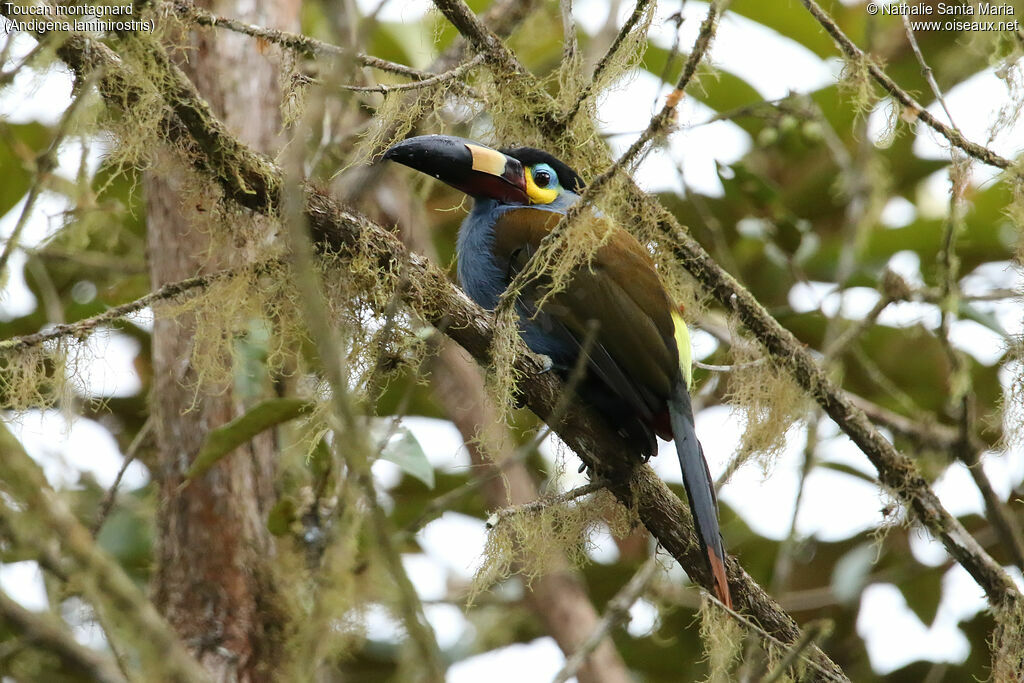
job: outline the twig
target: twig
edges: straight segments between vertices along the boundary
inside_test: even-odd
[[[39,41],[25,56],[17,65],[5,71],[0,71],[0,86],[4,86],[13,82],[14,77],[38,55],[44,50],[51,48],[47,41]],[[0,64],[3,64],[6,60],[9,50],[13,44],[14,40],[16,34],[12,33],[8,37],[3,50],[3,54],[0,54]]]
[[[605,488],[605,482],[599,478],[588,483],[556,496],[545,497],[522,505],[506,507],[498,510],[491,514],[485,524],[488,529],[496,528],[505,519],[519,515],[540,513],[547,509],[563,504]]]
[[[773,670],[761,679],[761,683],[775,683],[783,678],[788,670],[793,666],[807,648],[818,641],[823,636],[827,637],[831,630],[827,623],[821,620],[816,620],[807,624],[801,637],[792,647],[788,647],[785,655],[778,663]]]
[[[353,92],[375,92],[384,94],[426,88],[458,78],[484,61],[483,55],[478,54],[463,64],[449,71],[409,83],[402,84],[366,86],[343,85],[339,86],[341,89]]]
[[[110,659],[97,652],[78,643],[65,625],[59,623],[52,616],[31,612],[20,605],[0,590],[0,622],[14,631],[22,645],[34,645],[56,656],[69,671],[75,671],[101,683],[122,683],[126,681]]]
[[[952,450],[959,437],[958,430],[943,424],[912,419],[894,411],[882,407],[858,395],[847,392],[845,395],[847,399],[873,421],[912,441],[919,448],[945,451]]]
[[[951,125],[956,128],[952,115],[946,103],[943,95],[934,77],[933,71],[926,61],[920,48],[913,31],[908,14],[901,14],[901,16],[908,41],[921,67],[921,72],[946,115]]]
[[[188,683],[208,680],[206,674],[187,651],[170,626],[121,567],[97,547],[89,533],[78,521],[49,485],[35,463],[5,426],[0,425],[0,449],[4,454],[0,482],[30,510],[33,521],[49,532],[50,539],[18,533],[20,543],[46,551],[52,540],[60,544],[64,555],[72,560],[86,576],[81,583],[97,610],[105,611],[123,627],[117,631],[131,638],[142,654],[138,661],[147,671],[148,679]],[[0,515],[16,522],[18,513],[0,501]],[[8,529],[16,529],[18,524],[7,524]]]
[[[1024,541],[1018,522],[994,489],[984,470],[979,452],[968,445],[959,449],[958,457],[967,467],[970,474],[983,498],[986,515],[1000,541],[1001,545],[1010,556],[1018,568],[1024,569]]]
[[[589,655],[613,629],[626,621],[631,607],[639,598],[658,569],[657,557],[652,555],[610,601],[597,626],[584,642],[566,661],[562,668],[553,679],[551,683],[564,683],[576,674]]]
[[[213,28],[221,28],[261,39],[299,53],[311,56],[349,56],[362,65],[419,80],[431,78],[436,75],[377,57],[360,53],[301,34],[258,26],[230,18],[220,17],[206,10],[180,0],[171,0],[168,4],[180,15],[191,20],[196,24]]]
[[[721,365],[719,364],[710,364],[699,361],[692,361],[693,366],[702,369],[714,372],[728,373],[737,371],[760,365],[767,361],[766,357],[761,357],[754,360],[736,364]]]
[[[576,115],[587,98],[591,96],[596,85],[600,80],[604,72],[617,55],[620,47],[637,25],[652,2],[652,0],[637,0],[636,4],[632,13],[619,31],[608,49],[596,64],[590,80],[584,87],[570,107],[556,118],[556,123],[564,128]]]
[[[894,300],[884,293],[872,308],[862,319],[851,325],[833,339],[823,351],[823,365],[840,356],[846,348],[877,322],[878,317]]]
[[[198,276],[177,282],[169,283],[150,293],[133,301],[111,308],[100,314],[71,323],[54,326],[48,330],[27,335],[13,337],[0,341],[0,351],[20,351],[67,337],[83,340],[100,325],[120,319],[160,302],[172,299],[197,290],[205,289],[220,280],[236,276],[250,269],[258,274],[281,263],[275,259],[250,266],[226,269],[208,275]]]
[[[817,638],[809,639],[807,643],[802,642],[806,637],[806,632],[801,631],[799,636],[793,643],[786,643],[779,640],[760,625],[746,615],[738,612],[722,604],[714,595],[709,593],[705,597],[743,626],[748,629],[759,634],[764,638],[789,651],[798,650],[794,656],[793,662],[797,656],[803,657],[805,663],[819,674],[819,680],[844,682],[849,680],[842,673],[822,667],[813,657],[802,654],[806,652],[812,653],[817,647],[815,643]]]
[[[575,21],[573,15],[573,0],[560,0],[560,10],[562,22],[563,38],[563,48],[562,61],[564,65],[569,65],[577,59],[578,41],[577,41]]]
[[[120,483],[127,469],[136,458],[141,448],[145,443],[152,432],[152,417],[146,420],[129,445],[124,455],[122,463],[117,473],[114,481],[108,489],[98,507],[97,515],[91,530],[91,534],[94,538],[98,536],[114,504]]]
[[[527,77],[530,82],[534,80],[503,41],[480,20],[462,0],[434,0],[435,6],[458,30],[461,35],[467,40],[476,52],[483,54],[487,63],[505,74]]]
[[[968,140],[958,131],[941,123],[910,95],[896,84],[892,79],[845,35],[833,19],[813,0],[801,0],[802,3],[833,39],[842,52],[849,58],[864,66],[873,78],[877,82],[916,117],[944,137],[954,146],[962,150],[970,156],[994,167],[1006,170],[1014,167],[1014,163],[983,146]],[[1015,169],[1014,174],[1019,178],[1024,179],[1024,173]]]
[[[53,138],[45,151],[36,158],[35,178],[30,188],[23,207],[13,231],[6,241],[0,254],[0,274],[2,274],[11,255],[19,243],[21,234],[27,223],[45,183],[58,164],[57,154],[59,146],[62,144],[74,117],[84,101],[91,96],[91,87],[97,79],[98,74],[91,74],[77,95],[62,115]]]

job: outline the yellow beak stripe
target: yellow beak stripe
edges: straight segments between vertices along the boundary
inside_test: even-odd
[[[501,177],[505,173],[506,156],[492,149],[470,144],[465,144],[472,156],[472,169],[478,171]]]
[[[532,202],[536,204],[547,204],[552,202],[557,198],[558,194],[557,190],[550,188],[541,188],[536,185],[532,176],[532,171],[528,169],[526,172],[526,185],[527,193]]]

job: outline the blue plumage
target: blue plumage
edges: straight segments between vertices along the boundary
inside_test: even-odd
[[[484,308],[493,311],[512,276],[497,264],[493,250],[496,226],[502,214],[514,209],[523,209],[487,198],[476,198],[472,210],[463,221],[458,234],[456,248],[459,280],[461,286],[474,301]],[[519,305],[521,334],[528,347],[536,353],[547,356],[558,366],[570,366],[577,352],[576,344],[553,327],[544,315],[532,316]],[[578,195],[564,190],[551,204],[532,206],[530,210],[551,212],[563,214],[579,199]]]
[[[674,439],[702,552],[706,555],[710,585],[724,605],[731,606],[724,547],[719,529],[714,488],[697,435],[688,391],[691,383],[689,339],[684,322],[660,281],[653,261],[642,245],[625,231],[612,231],[587,267],[576,270],[566,289],[554,295],[539,312],[535,308],[543,293],[543,281],[523,289],[516,303],[521,335],[530,349],[551,359],[553,368],[564,377],[579,364],[586,370],[573,388],[577,395],[603,415],[634,450],[632,455],[646,458],[656,453],[656,435]],[[522,269],[558,221],[578,199],[583,183],[574,170],[544,151],[528,148],[497,151],[460,138],[428,136],[407,140],[392,147],[384,156],[437,177],[473,197],[475,204],[459,230],[457,245],[459,280],[466,293],[481,306],[493,311],[518,269]]]

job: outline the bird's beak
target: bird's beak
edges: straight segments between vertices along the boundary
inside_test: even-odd
[[[383,158],[397,162],[434,177],[475,198],[487,198],[510,204],[529,204],[524,169],[520,161],[495,150],[458,137],[437,135],[427,135],[407,139],[393,146],[385,152]]]

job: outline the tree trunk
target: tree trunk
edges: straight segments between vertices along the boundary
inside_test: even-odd
[[[275,447],[271,434],[264,434],[225,458],[204,476],[182,488],[183,475],[209,432],[236,417],[246,409],[232,387],[203,384],[189,360],[196,331],[196,316],[190,313],[174,317],[157,316],[153,333],[154,392],[151,399],[158,444],[157,478],[160,486],[157,563],[153,591],[158,606],[215,680],[222,681],[268,681],[280,657],[282,613],[270,563],[275,547],[266,527],[266,516],[273,499]],[[240,138],[264,152],[275,149],[280,125],[278,67],[257,51],[258,41],[232,33],[209,30],[188,37],[182,66],[217,113]],[[148,174],[145,182],[150,275],[153,287],[238,263],[247,254],[243,244],[212,244],[210,236],[218,231],[204,225],[215,213],[209,203],[188,187],[184,172],[159,170]],[[262,25],[295,30],[299,3],[292,0],[260,5],[222,0],[206,7],[211,12]]]

